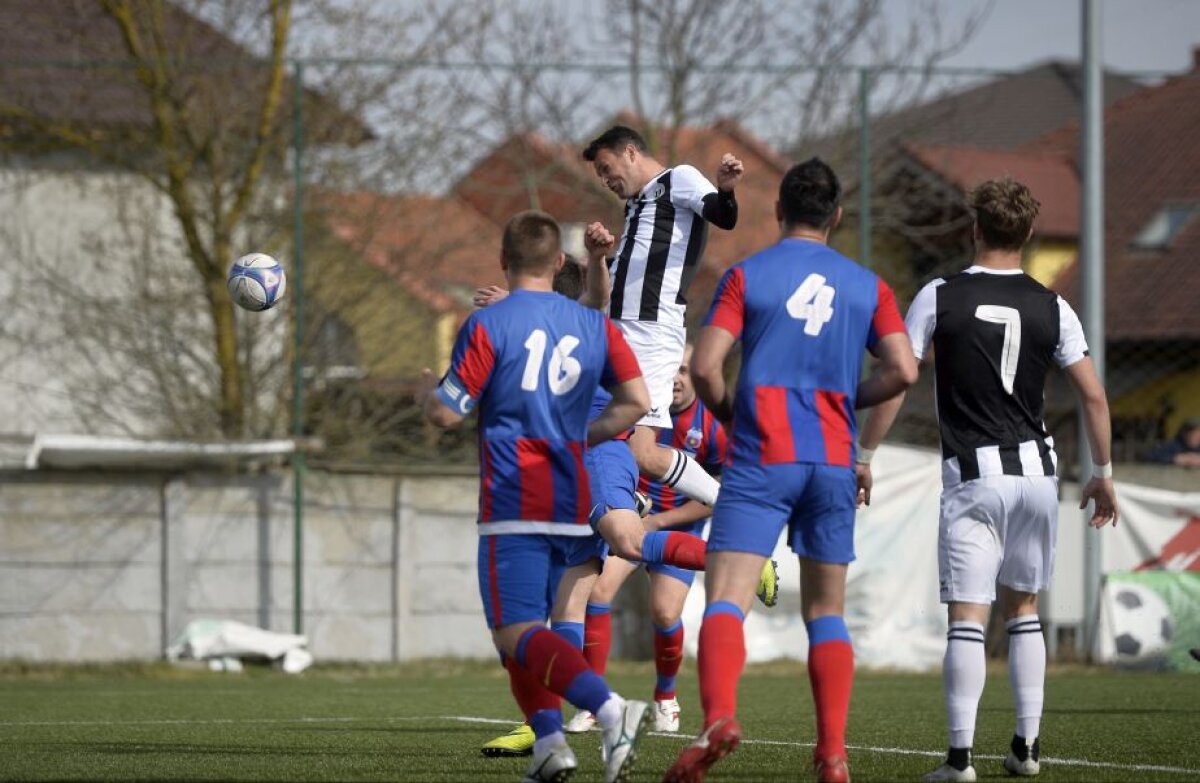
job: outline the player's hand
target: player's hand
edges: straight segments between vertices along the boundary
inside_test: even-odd
[[[717,186],[719,190],[730,191],[734,189],[744,173],[744,166],[741,160],[727,152],[722,158],[718,168],[717,177]]]
[[[437,387],[440,379],[428,368],[424,368],[417,380],[417,386],[415,394],[415,399],[418,405],[424,405],[429,396]]]
[[[589,257],[605,256],[613,250],[616,240],[612,233],[607,230],[602,223],[594,222],[587,226],[584,236],[584,246]]]
[[[855,463],[855,470],[857,485],[857,507],[870,506],[871,493],[873,482],[872,472],[869,464]]]
[[[1080,509],[1085,509],[1089,501],[1094,501],[1095,505],[1089,523],[1092,527],[1099,528],[1111,521],[1115,528],[1119,517],[1118,505],[1112,478],[1099,478],[1093,477],[1085,486],[1081,495]]]
[[[654,532],[662,529],[663,525],[661,524],[660,515],[656,514],[651,514],[641,519],[645,533]]]
[[[476,289],[473,299],[473,304],[477,307],[482,308],[500,301],[509,295],[509,290],[497,285],[492,285]]]

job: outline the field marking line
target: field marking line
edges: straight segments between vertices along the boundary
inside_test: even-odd
[[[518,720],[511,718],[501,719],[476,716],[448,715],[425,716],[335,717],[256,718],[246,719],[165,719],[130,720],[32,721],[0,721],[0,728],[17,727],[90,726],[181,725],[215,725],[313,723],[398,722],[446,721],[495,725],[515,725]],[[1200,769],[1161,765],[1125,764],[1043,756],[1041,760],[1053,765],[1132,771],[1157,772],[1200,775]],[[857,745],[847,745],[848,749],[866,752],[942,758],[943,752],[904,748]],[[742,739],[743,744],[805,748],[813,747],[814,743],[776,740]],[[651,732],[650,736],[680,740],[690,739],[685,735],[662,732]],[[1002,760],[1004,756],[976,754],[973,758],[985,760]]]

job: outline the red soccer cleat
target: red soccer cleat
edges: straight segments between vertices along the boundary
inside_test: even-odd
[[[675,763],[666,773],[662,783],[701,783],[712,765],[734,751],[740,742],[742,731],[739,723],[733,718],[720,718],[699,735],[693,742],[683,749]]]
[[[818,783],[849,783],[850,778],[846,756],[839,754],[833,754],[818,758],[815,754],[813,763],[815,775]]]

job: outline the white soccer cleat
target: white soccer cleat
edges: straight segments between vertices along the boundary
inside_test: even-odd
[[[564,727],[564,731],[569,734],[576,734],[588,732],[596,726],[597,722],[593,714],[585,710],[578,710],[568,723]]]
[[[636,747],[641,737],[649,727],[652,721],[652,710],[648,703],[635,700],[625,700],[622,708],[620,720],[611,728],[602,730],[601,754],[605,764],[605,783],[623,783],[629,780],[636,762]]]
[[[655,700],[654,705],[654,721],[653,730],[659,732],[678,732],[680,727],[680,707],[677,699],[668,699],[664,700]]]
[[[1009,752],[1003,762],[1004,767],[1011,775],[1030,777],[1037,776],[1040,772],[1040,744],[1036,737],[1031,747],[1023,738],[1014,736]]]
[[[926,783],[937,783],[943,781],[956,781],[964,783],[973,783],[977,780],[976,773],[973,766],[968,766],[961,771],[948,763],[944,763],[939,767],[926,775],[921,779]]]
[[[563,783],[573,776],[579,766],[572,750],[566,743],[552,747],[541,753],[535,753],[532,760],[523,777],[522,783]]]

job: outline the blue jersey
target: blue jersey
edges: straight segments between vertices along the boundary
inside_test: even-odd
[[[738,263],[723,275],[705,324],[725,329],[743,342],[742,362],[736,389],[730,464],[812,463],[851,466],[856,427],[854,409],[863,353],[885,335],[905,330],[890,287],[874,274],[822,243],[789,238]]]
[[[588,519],[590,496],[583,460],[590,407],[597,386],[611,386],[641,376],[637,361],[621,336],[604,315],[554,293],[518,289],[499,303],[473,313],[459,330],[448,371],[438,390],[443,403],[464,414],[479,405],[480,497],[480,533],[543,533],[591,535]]]

